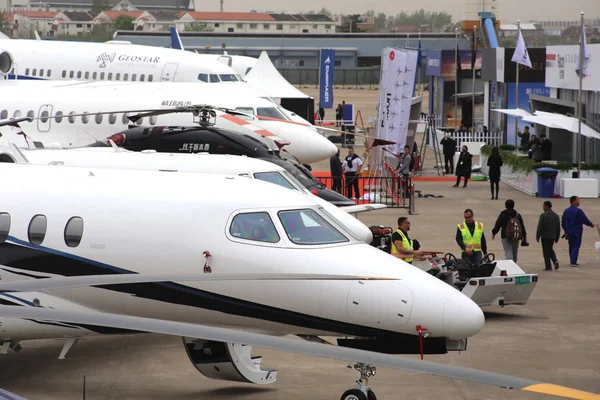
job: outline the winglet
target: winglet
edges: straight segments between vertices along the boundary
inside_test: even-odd
[[[184,50],[180,37],[176,28],[174,27],[170,27],[171,47],[173,49]]]

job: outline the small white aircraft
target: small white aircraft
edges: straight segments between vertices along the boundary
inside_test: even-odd
[[[20,350],[20,341],[39,338],[67,338],[62,358],[79,337],[102,333],[151,332],[181,336],[188,355],[195,367],[208,378],[264,384],[275,382],[276,371],[261,369],[262,359],[251,356],[251,345],[352,361],[361,376],[356,387],[345,392],[341,399],[364,400],[377,398],[367,383],[378,365],[447,376],[502,386],[581,399],[592,394],[521,378],[398,357],[390,354],[439,354],[451,350],[464,350],[467,338],[479,332],[485,320],[479,307],[464,295],[438,279],[351,237],[308,196],[255,179],[220,175],[130,171],[120,178],[116,170],[2,163],[0,169],[4,184],[0,196],[0,264],[3,271],[0,295],[4,350]],[[335,347],[319,337],[324,335],[344,338]],[[277,336],[296,334],[307,341],[298,341]]]
[[[0,81],[0,89],[3,95],[0,101],[0,120],[23,117],[40,118],[30,123],[23,122],[22,126],[29,136],[45,143],[56,142],[65,147],[75,147],[88,145],[127,128],[130,123],[125,113],[115,112],[105,116],[97,113],[119,110],[169,109],[204,104],[231,109],[243,114],[234,120],[230,115],[217,119],[216,127],[247,133],[249,128],[254,127],[253,131],[258,135],[273,134],[288,142],[286,151],[304,165],[330,158],[337,152],[337,147],[327,139],[316,132],[312,126],[287,120],[271,101],[257,97],[250,92],[231,85],[209,85],[186,83],[158,83],[151,85],[141,83],[79,82],[48,82]],[[150,117],[139,120],[138,125],[165,125],[186,126],[194,125],[192,113],[178,113]],[[263,115],[269,120],[261,120]]]
[[[369,211],[387,207],[382,204],[373,204],[338,207],[316,196],[303,186],[294,176],[278,165],[262,160],[242,156],[222,155],[213,155],[206,153],[187,154],[177,153],[161,153],[154,151],[134,152],[119,148],[112,143],[114,147],[108,148],[95,147],[65,150],[61,149],[40,149],[18,148],[12,144],[7,147],[0,145],[0,161],[15,162],[26,162],[36,165],[63,165],[77,167],[86,167],[135,170],[227,174],[237,176],[243,176],[268,182],[306,194],[322,206],[324,210],[337,220],[355,237],[369,244],[373,238],[371,230],[360,221],[349,214]],[[122,177],[123,171],[118,172]]]

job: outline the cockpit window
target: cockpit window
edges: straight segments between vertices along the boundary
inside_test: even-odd
[[[230,229],[230,233],[233,237],[237,238],[263,242],[274,243],[279,242],[280,238],[268,213],[264,212],[257,212],[253,213],[249,213],[239,214],[234,217]]]
[[[258,107],[257,110],[257,115],[272,118],[281,119],[286,120],[287,119],[277,108],[273,107]]]
[[[254,173],[255,180],[256,179],[272,183],[289,189],[296,190],[296,189],[281,173],[277,172],[263,172],[259,173]]]
[[[240,115],[239,114],[235,115],[237,117],[244,120],[250,120],[248,121],[254,120],[254,112],[253,108],[249,107],[238,107],[234,110],[241,113],[248,114],[248,116]]]
[[[220,74],[219,76],[223,82],[233,82],[238,81],[236,75],[232,74]]]
[[[198,80],[203,82],[207,82],[209,81],[208,74],[204,73],[200,73],[199,75],[198,73]]]
[[[278,215],[289,239],[294,243],[301,245],[329,244],[347,242],[350,240],[345,236],[315,211],[311,209],[302,210],[280,211]]]
[[[214,74],[210,74],[210,83],[215,83],[220,82],[220,80],[218,76],[219,75]]]

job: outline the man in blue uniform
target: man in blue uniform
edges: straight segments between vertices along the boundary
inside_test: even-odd
[[[563,212],[561,224],[565,232],[569,245],[569,251],[571,267],[578,267],[578,260],[579,250],[581,246],[583,231],[583,224],[587,225],[591,227],[597,226],[592,223],[581,209],[579,209],[580,203],[579,197],[575,196],[571,196],[570,201],[571,206]]]

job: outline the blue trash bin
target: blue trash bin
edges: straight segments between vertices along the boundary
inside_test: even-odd
[[[552,198],[555,191],[555,187],[556,177],[559,171],[553,168],[544,167],[536,170],[538,177],[538,197],[545,198]]]

